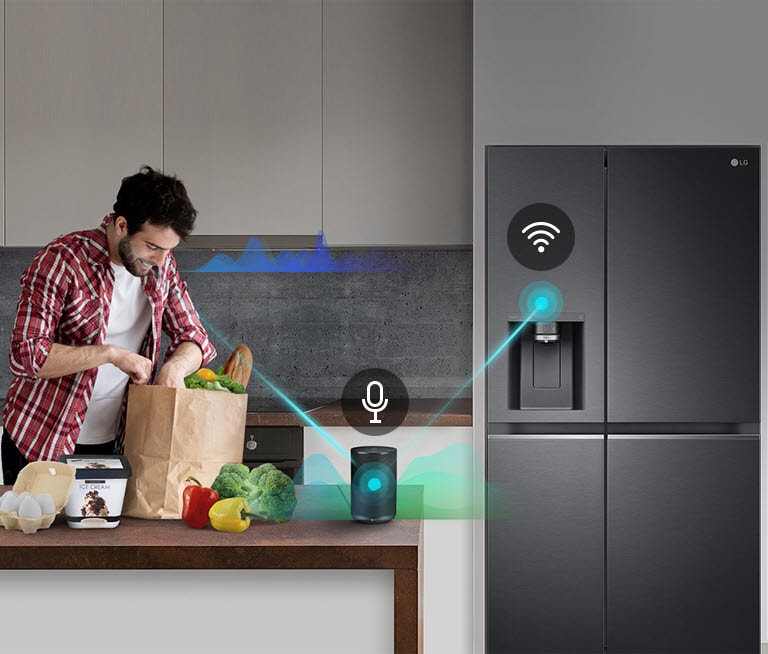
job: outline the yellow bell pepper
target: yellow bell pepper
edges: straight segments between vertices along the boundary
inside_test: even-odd
[[[249,506],[246,500],[241,497],[235,497],[216,501],[209,510],[209,519],[214,529],[226,532],[242,532],[249,528],[250,522]]]

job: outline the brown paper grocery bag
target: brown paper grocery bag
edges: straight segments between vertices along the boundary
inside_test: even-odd
[[[192,475],[204,485],[210,486],[223,463],[242,462],[247,404],[247,395],[226,392],[139,385],[131,385],[128,397],[124,454],[130,462],[133,473],[128,480],[122,514],[138,518],[180,519],[182,507],[182,494],[186,477]]]

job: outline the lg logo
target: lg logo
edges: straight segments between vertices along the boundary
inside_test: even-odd
[[[744,159],[732,158],[730,162],[730,163],[732,167],[743,166],[748,166],[750,162],[746,159]]]

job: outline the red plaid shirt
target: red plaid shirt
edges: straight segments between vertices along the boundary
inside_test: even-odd
[[[13,379],[7,394],[2,423],[21,452],[28,460],[55,460],[59,455],[72,453],[90,400],[98,369],[94,368],[57,378],[41,379],[35,376],[46,359],[53,343],[74,346],[102,344],[106,334],[114,283],[114,273],[110,264],[105,227],[115,216],[110,213],[99,228],[61,236],[40,251],[21,277],[22,290],[18,300],[9,356]],[[156,276],[151,272],[142,278],[143,287],[152,307],[152,323],[139,353],[152,360],[152,379],[158,370],[162,329],[171,340],[165,356],[170,356],[181,342],[189,341],[199,344],[203,353],[203,364],[217,356],[189,296],[186,284],[179,275],[174,256],[170,253]],[[122,450],[123,428],[122,420],[117,443]]]

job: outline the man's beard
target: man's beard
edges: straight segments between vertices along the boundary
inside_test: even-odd
[[[121,260],[126,270],[131,274],[137,277],[144,277],[152,268],[151,264],[135,256],[129,237],[125,236],[119,241],[118,248],[118,252]]]

